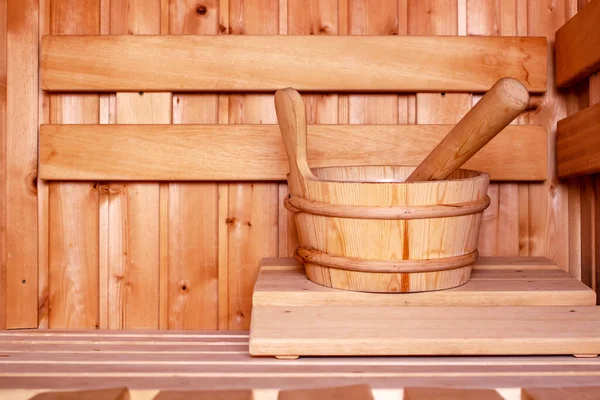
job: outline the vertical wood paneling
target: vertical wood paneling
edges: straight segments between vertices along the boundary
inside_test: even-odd
[[[6,227],[6,264],[2,260],[3,244],[0,237],[0,272],[6,266],[6,305],[0,292],[0,327],[36,327],[39,294],[40,327],[58,328],[110,328],[248,329],[252,290],[261,257],[291,255],[297,244],[293,222],[281,203],[287,192],[286,184],[150,183],[103,184],[62,182],[39,185],[39,205],[35,205],[36,120],[54,123],[170,123],[172,116],[175,123],[276,123],[272,95],[203,95],[158,93],[106,95],[62,95],[38,96],[37,81],[37,25],[53,34],[95,34],[102,33],[123,34],[296,34],[541,35],[553,39],[554,31],[572,15],[577,0],[422,0],[203,0],[42,0],[39,8],[34,0],[11,2],[0,14],[0,47],[7,40],[8,97],[23,100],[7,105],[8,125],[2,132],[19,132],[1,140],[6,144],[6,192],[4,197],[0,180],[0,211],[6,196],[6,221],[0,213],[0,236]],[[600,179],[591,176],[568,186],[553,177],[544,184],[494,184],[489,188],[493,201],[484,218],[480,246],[482,255],[546,255],[566,269],[570,266],[588,285],[598,285],[599,212]],[[429,93],[413,95],[359,95],[305,94],[309,123],[454,123],[473,105],[472,95]],[[542,124],[549,129],[550,169],[553,173],[555,122],[566,115],[565,98],[550,85],[539,108],[520,118],[518,122]],[[600,101],[600,81],[592,76],[589,86],[590,104]],[[3,60],[0,52],[0,79],[6,79]],[[4,86],[0,84],[0,119],[2,115]],[[3,17],[8,22],[7,38],[2,35]]]
[[[159,34],[161,26],[161,0],[110,0],[110,34]]]
[[[529,36],[546,36],[549,44],[549,59],[548,90],[544,95],[539,108],[527,116],[528,123],[545,126],[548,132],[548,163],[549,179],[543,183],[530,184],[529,190],[530,238],[530,255],[539,255],[546,256],[554,260],[561,268],[568,270],[569,266],[568,191],[566,185],[561,185],[556,177],[555,158],[556,128],[556,122],[566,116],[566,97],[557,92],[554,82],[554,35],[557,29],[565,23],[568,9],[566,1],[546,0],[529,0],[527,13],[528,17],[527,23]]]
[[[280,34],[285,33],[292,35],[338,35],[338,0],[312,0],[308,2],[301,0],[288,0],[285,16],[287,32],[280,27]],[[335,124],[338,120],[338,94],[304,94],[303,98],[306,108],[308,124]],[[291,257],[298,246],[298,238],[293,214],[287,211],[283,205],[283,201],[288,194],[287,184],[283,183],[279,185],[279,247],[278,256],[283,257]]]
[[[398,0],[379,1],[375,0],[348,0],[348,8],[349,34],[354,35],[399,35],[399,20]],[[348,100],[349,118],[349,124],[383,124],[387,123],[397,124],[399,120],[399,110],[398,95],[392,94],[384,95],[350,95]],[[402,110],[404,121],[406,118],[406,110]]]
[[[6,71],[7,53],[7,40],[6,36],[7,20],[7,5],[5,1],[0,4],[0,329],[6,329],[6,312],[5,305],[6,284],[5,280],[6,276],[6,249],[5,245],[6,233],[6,222],[5,224],[6,212],[5,203],[6,197],[6,143],[7,135],[6,124],[7,108],[6,99],[7,75]]]
[[[505,183],[501,184],[491,183],[489,193],[492,200],[491,206],[484,212],[479,242],[479,250],[482,255],[497,256],[519,256],[520,243],[519,216],[520,209],[519,204],[519,189],[518,184]],[[473,0],[466,0],[467,30],[467,35],[496,36],[516,36],[518,24],[516,2],[512,1],[488,0],[479,1]],[[523,210],[528,212],[528,206]]]
[[[48,193],[48,228],[49,247],[48,254],[48,327],[53,328],[90,328],[98,326],[98,197],[97,186],[93,183],[50,182]],[[100,21],[98,0],[77,1],[73,0],[50,0],[49,5],[50,34],[98,34]],[[99,123],[99,101],[97,95],[49,95],[49,123]]]
[[[50,241],[50,273],[49,277],[50,301],[49,328],[99,328],[98,310],[98,248],[97,244],[99,224],[98,215],[98,192],[96,184],[78,185],[51,183],[49,187],[49,224],[51,228]],[[67,248],[71,249],[68,251],[59,251]],[[56,255],[54,249],[60,249]]]
[[[253,288],[258,272],[260,260],[264,257],[270,257],[278,255],[278,184],[266,183],[229,184],[228,197],[228,213],[225,219],[221,216],[218,224],[227,224],[228,252],[228,329],[248,329],[250,321],[251,299]],[[229,21],[232,34],[274,35],[279,33],[279,0],[230,0]],[[229,99],[229,123],[242,124],[276,123],[276,118],[272,95],[232,95]]]
[[[458,35],[459,31],[458,18],[458,0],[408,0],[408,35]],[[471,94],[420,93],[416,94],[416,118],[418,124],[445,123],[456,123],[471,108],[472,98]]]
[[[116,183],[109,186],[109,327],[127,329],[158,328],[159,324],[159,185],[155,183]],[[172,94],[168,93],[117,93],[116,99],[117,115],[117,123],[171,123]]]
[[[109,185],[109,327],[119,329],[158,328],[160,323],[160,255],[161,251],[160,232],[160,187],[158,183],[122,183]],[[159,0],[112,0],[110,4],[110,34],[159,34],[161,30],[161,12],[163,3]],[[143,93],[116,93],[116,123],[170,123],[172,116],[172,93]]]
[[[110,196],[108,183],[104,182],[99,184],[99,231],[98,235],[99,243],[99,313],[99,329],[108,329],[109,325],[109,284],[110,280],[109,271],[110,246],[109,237],[110,227],[109,204]],[[112,93],[110,94],[102,94],[99,99],[100,107],[99,118],[101,124],[112,124],[116,122],[116,95]],[[110,0],[100,0],[100,34],[105,35],[110,34]]]
[[[168,284],[169,290],[168,325],[169,329],[218,329],[218,235],[217,231],[218,217],[218,185],[214,183],[178,183],[169,185],[168,218],[168,265],[169,273]],[[186,0],[170,0],[170,34],[217,34],[219,30],[219,4],[217,0],[201,2]],[[186,95],[179,94],[174,96],[173,109],[173,122],[185,124],[218,123],[219,103],[219,95],[205,94]]]
[[[596,290],[597,296],[597,304],[600,304],[600,292],[599,288],[600,276],[600,259],[598,256],[600,249],[600,174],[581,178],[581,189],[580,193],[581,199],[581,270],[582,280],[590,282],[592,287]],[[600,103],[600,79],[596,73],[589,77],[587,86],[584,82],[581,86],[586,86],[582,92],[581,96],[581,101],[586,102],[586,107]],[[580,0],[577,5],[580,9],[593,0]],[[588,187],[593,184],[594,200],[589,199],[592,191]],[[584,204],[593,201],[593,206],[584,208]],[[583,222],[591,220],[588,224]],[[575,4],[571,8],[576,9]]]
[[[38,329],[46,329],[49,327],[49,236],[50,231],[49,224],[49,182],[41,179],[38,176],[37,183],[37,193],[38,213],[37,217],[38,225]],[[39,38],[50,33],[50,4],[49,0],[39,0]],[[49,95],[40,88],[38,88],[39,96],[38,108],[39,124],[46,124],[50,122]]]
[[[462,1],[434,0],[421,1],[417,0],[408,0],[408,32],[412,35],[457,35],[466,33],[467,14],[466,3]],[[451,93],[416,93],[416,118],[418,124],[431,124],[435,123],[452,124],[457,122],[466,114],[473,104],[473,96],[469,94]],[[490,236],[486,229],[489,225],[490,217],[494,221],[497,199],[494,195],[495,187],[491,185],[489,194],[492,199],[492,203],[485,213],[482,223],[480,238]],[[479,250],[481,254],[485,254],[490,242],[495,242],[495,235],[486,241],[479,240]]]
[[[33,0],[9,1],[7,8],[7,122],[6,153],[6,296],[6,328],[32,328],[37,326],[37,209],[35,181],[37,172],[38,64],[37,42],[38,38],[38,2]]]

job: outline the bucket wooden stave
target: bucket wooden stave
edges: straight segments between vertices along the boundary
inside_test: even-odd
[[[447,180],[403,183],[416,167],[404,166],[347,166],[310,169],[306,160],[306,122],[304,106],[300,95],[292,90],[283,90],[276,93],[276,110],[290,164],[288,179],[290,194],[284,203],[287,209],[295,213],[300,246],[295,255],[304,263],[308,279],[321,285],[339,289],[369,292],[413,292],[445,289],[462,285],[469,280],[472,266],[477,258],[477,240],[483,211],[489,206],[488,188],[489,174],[467,170],[457,170]]]

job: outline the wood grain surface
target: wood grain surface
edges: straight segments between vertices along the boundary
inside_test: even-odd
[[[288,86],[304,91],[345,91],[349,92],[372,91],[486,91],[499,79],[506,76],[521,80],[531,92],[545,92],[547,63],[544,38],[463,37],[418,37],[396,36],[377,37],[319,36],[261,36],[260,24],[253,29],[245,27],[243,36],[211,36],[204,38],[189,36],[149,36],[43,37],[41,52],[42,88],[51,91],[214,91],[272,91]],[[436,62],[431,63],[431,50],[438,55]],[[244,8],[245,14],[259,8]]]
[[[267,306],[277,306],[288,307],[304,305],[319,306],[337,306],[342,305],[357,306],[495,306],[499,304],[510,306],[565,306],[569,305],[590,306],[595,305],[595,293],[587,286],[560,269],[548,259],[544,266],[529,258],[495,258],[481,257],[475,265],[470,280],[464,285],[451,290],[384,296],[372,293],[360,293],[341,290],[334,290],[309,282],[303,268],[287,261],[292,259],[275,259],[263,262],[253,295],[253,303],[254,307]]]
[[[308,3],[292,0],[208,0],[200,3],[189,0],[152,0],[140,5],[140,1],[97,0],[81,2],[70,0],[44,0],[28,14],[30,27],[44,34],[84,35],[116,33],[117,26],[128,26],[118,33],[186,34],[233,35],[275,35],[279,34],[324,36],[349,35],[451,35],[486,36],[545,36],[548,40],[548,78],[554,77],[553,34],[587,2],[572,0],[532,0],[525,2],[473,1],[420,1],[322,0]],[[158,209],[148,209],[139,217],[152,218],[158,213],[159,237],[158,326],[213,328],[217,302],[219,328],[240,328],[247,324],[252,282],[258,271],[258,260],[264,255],[289,255],[296,246],[295,228],[282,204],[288,190],[281,180],[268,184],[251,181],[244,183],[174,183],[167,180],[158,185]],[[27,315],[39,315],[39,327],[84,327],[98,315],[99,326],[107,328],[109,313],[108,274],[109,216],[110,180],[73,182],[37,181],[37,207],[33,196],[25,203],[21,199],[34,189],[25,177],[34,170],[21,170],[24,158],[7,156],[6,171],[19,171],[20,180],[7,181],[6,211],[8,223],[10,211],[28,207],[25,219],[17,218],[19,231],[40,245],[29,245],[22,257],[39,260],[39,271],[26,280],[36,283],[39,300],[27,301]],[[512,169],[526,157],[546,166],[538,176],[551,178],[544,183],[512,182],[493,183],[489,190],[493,205],[486,211],[478,247],[483,255],[548,256],[573,275],[593,286],[598,279],[596,244],[597,208],[599,187],[595,176],[565,182],[554,178],[555,122],[587,105],[582,99],[593,105],[599,89],[593,76],[581,95],[555,91],[549,82],[546,97],[534,96],[538,104],[518,118],[517,125],[540,124],[548,138],[547,152],[515,150],[491,159],[496,166],[504,156]],[[397,94],[315,93],[305,96],[309,123],[374,124],[454,124],[479,98],[468,93],[438,92]],[[172,120],[180,124],[229,123],[235,124],[275,123],[271,96],[252,94],[173,94]],[[39,102],[39,121],[45,123],[116,123],[116,95],[108,93],[99,96],[70,93],[42,95]],[[8,35],[7,62],[20,66],[23,59],[18,52],[17,37]],[[370,136],[368,145],[394,160],[394,150]],[[7,294],[23,291],[22,279],[6,281]],[[17,130],[7,130],[6,142],[26,146]],[[105,142],[100,142],[92,161],[112,148]],[[172,246],[179,240],[199,246],[175,251]],[[97,286],[98,311],[94,300],[82,301]],[[182,295],[181,282],[190,281],[190,295]],[[194,310],[189,320],[180,316],[182,303],[185,310]],[[7,225],[6,239],[9,244],[13,225]],[[423,140],[434,144],[435,137],[423,134]],[[23,20],[6,18],[13,27]],[[58,205],[74,213],[58,213]],[[435,63],[444,58],[435,54]],[[239,261],[249,255],[249,263]],[[32,183],[38,174],[30,174]],[[253,186],[255,195],[247,195]]]
[[[226,126],[220,125],[100,125],[88,126],[42,125],[40,140],[40,173],[44,179],[61,180],[99,179],[104,180],[284,180],[288,171],[287,162],[278,128],[272,125],[259,126],[247,125]],[[308,157],[311,168],[340,165],[417,165],[450,130],[453,125],[310,125],[309,130],[309,142]],[[534,126],[509,126],[467,163],[463,168],[480,170],[490,173],[492,179],[499,181],[528,181],[543,180],[547,177],[546,166],[546,134],[542,128]],[[100,147],[107,149],[100,154],[95,150]]]
[[[575,84],[600,70],[600,53],[598,49],[600,45],[600,28],[597,23],[600,13],[600,2],[584,0],[578,3],[586,6],[580,9],[577,14],[556,31],[556,83],[558,87],[567,87]]]
[[[403,388],[417,387],[421,388],[496,389],[507,400],[520,400],[521,387],[538,390],[542,388],[562,388],[562,393],[580,387],[596,385],[600,371],[600,359],[578,359],[571,356],[520,357],[385,357],[302,358],[292,361],[248,356],[248,332],[231,333],[208,331],[109,331],[96,332],[55,331],[51,332],[16,332],[0,334],[0,352],[5,355],[0,363],[0,399],[25,400],[40,392],[51,390],[88,389],[103,387],[129,387],[132,400],[151,400],[160,390],[253,390],[255,400],[274,400],[279,390],[291,390],[342,387],[361,383],[370,385],[375,400],[402,399]]]

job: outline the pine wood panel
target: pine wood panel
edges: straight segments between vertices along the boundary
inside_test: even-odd
[[[600,2],[596,1],[591,1],[587,6],[580,9],[576,16],[570,19],[556,31],[556,83],[558,87],[568,87],[588,77],[600,69],[600,28],[597,22],[600,17]]]
[[[228,185],[228,211],[226,216],[220,216],[220,223],[227,225],[228,324],[227,329],[248,329],[250,322],[251,300],[253,286],[258,274],[260,260],[264,257],[275,256],[278,251],[278,183],[243,183]],[[231,0],[229,6],[229,20],[232,34],[257,35],[262,39],[279,33],[279,4],[277,0]],[[260,94],[240,95],[229,96],[228,120],[229,124],[248,124],[277,123],[272,95]]]
[[[109,37],[43,37],[41,52],[42,88],[52,91],[270,91],[289,86],[305,91],[487,91],[500,77],[509,76],[520,80],[533,92],[545,92],[546,73],[545,40],[533,38],[451,37],[417,37],[395,36],[379,38],[336,36],[294,36],[287,38],[276,36],[262,37],[252,36],[170,37],[152,36],[138,37],[128,35]],[[243,8],[245,16],[262,7]],[[430,61],[432,48],[439,56],[434,64]],[[244,33],[261,32],[244,26]],[[266,14],[261,13],[258,18],[263,21]],[[482,59],[494,61],[481,63]],[[118,62],[112,62],[118,54]]]
[[[559,178],[564,178],[582,175],[587,175],[600,172],[600,155],[597,151],[600,145],[597,141],[600,131],[600,104],[595,104],[558,121],[557,128],[557,147],[556,151],[557,163],[557,173]]]
[[[169,289],[168,310],[168,329],[217,329],[219,308],[218,277],[218,183],[205,183],[173,183],[168,185],[168,231],[168,285]],[[219,1],[207,1],[200,4],[196,1],[186,0],[171,0],[169,11],[169,35],[184,34],[210,35],[219,33]],[[196,94],[192,95],[176,94],[173,100],[173,124],[206,124],[217,123],[219,119],[219,96],[214,94]]]
[[[36,1],[28,0],[20,2],[10,2],[7,6],[7,98],[12,100],[7,102],[6,143],[6,233],[6,262],[5,266],[6,284],[6,328],[32,328],[37,326],[37,207],[35,182],[37,158],[37,96],[38,60],[36,47],[38,32],[38,5]]]
[[[109,327],[120,329],[158,328],[160,321],[160,275],[160,189],[158,183],[128,183],[124,184],[110,183],[109,188],[109,321]],[[139,35],[160,34],[161,9],[159,0],[148,1],[130,0],[110,0],[110,35],[134,34]],[[147,124],[162,123],[170,123],[172,118],[172,93],[124,93],[116,92],[116,123],[143,123]]]
[[[156,180],[285,180],[288,167],[279,129],[276,125],[255,126],[241,125],[230,127],[219,125],[158,125],[113,125],[77,126],[43,125],[40,134],[40,175],[47,179]],[[360,164],[375,165],[418,164],[451,129],[453,125],[311,125],[309,129],[309,162],[313,167]],[[463,167],[489,172],[492,179],[502,181],[533,181],[546,179],[546,134],[543,128],[532,126],[510,126],[497,136]],[[369,102],[377,100],[373,94],[366,99],[350,95],[350,110],[355,124],[360,121],[359,116],[371,119]],[[217,103],[211,101],[210,106],[197,108],[214,120]],[[397,121],[397,102],[388,103],[391,114],[387,117]],[[376,118],[379,123],[391,123],[391,119],[386,120],[381,110],[385,103],[380,103],[377,109],[382,115]],[[428,115],[440,115],[440,108],[426,109]],[[434,124],[436,119],[422,118],[423,123]],[[97,148],[107,148],[99,154]],[[184,107],[184,103],[175,105],[179,108]],[[192,96],[197,101],[203,98]],[[450,120],[441,118],[442,123]],[[454,113],[452,104],[450,113]]]
[[[49,225],[49,183],[39,177],[39,164],[38,166],[38,177],[37,181],[38,197],[38,213],[37,217],[38,223],[38,328],[43,329],[47,329],[49,324],[49,298],[48,294],[49,288],[49,234],[50,230]],[[39,21],[38,25],[39,29],[38,33],[40,37],[50,33],[50,2],[46,0],[44,1],[39,1]],[[41,89],[38,84],[39,100],[38,112],[39,118],[39,124],[45,124],[49,123],[50,115],[49,95]]]
[[[47,293],[42,293],[41,304],[47,304],[48,315],[40,314],[40,319],[48,319],[43,324],[50,328],[97,328],[98,321],[98,186],[92,182],[71,182],[59,183],[49,183],[48,194],[48,221],[39,221],[48,225],[48,276]],[[45,3],[49,13],[49,33],[58,35],[89,34],[98,34],[100,28],[99,1],[95,0],[80,2],[68,0],[52,0]],[[66,95],[50,95],[48,99],[49,103],[49,123],[82,124],[99,123],[99,100],[97,95],[90,94],[82,96]],[[41,272],[46,265],[40,265]]]
[[[489,194],[492,200],[490,207],[484,213],[484,218],[480,234],[479,249],[482,255],[515,256],[519,255],[520,234],[519,229],[519,223],[521,216],[519,203],[524,200],[519,198],[518,184],[507,183],[499,185],[492,184],[489,189]],[[469,0],[466,4],[467,22],[467,35],[504,36],[514,36],[525,35],[526,29],[526,22],[523,18],[519,18],[517,2],[481,1],[473,1]],[[528,204],[525,208],[524,217],[527,217]],[[517,122],[519,118],[513,122]]]
[[[128,23],[140,32],[151,33],[183,32],[200,33],[214,28],[218,20],[220,32],[245,33],[307,33],[323,34],[374,32],[402,34],[408,32],[411,21],[426,27],[428,34],[443,32],[458,20],[456,33],[512,35],[548,34],[566,20],[575,0],[514,2],[431,1],[414,4],[403,0],[383,7],[374,1],[318,1],[300,5],[293,1],[218,1],[205,1],[206,12],[193,2],[171,0],[165,20],[165,0],[146,5],[151,16],[138,23],[140,2],[102,1],[99,7],[69,0],[52,0],[40,5],[40,14],[46,8],[52,26],[51,33],[98,33],[97,23],[107,28]],[[231,326],[238,326],[237,309],[249,304],[247,295],[257,263],[240,264],[239,259],[248,252],[258,259],[258,253],[285,254],[294,247],[294,239],[286,237],[283,232],[293,232],[293,226],[287,222],[279,201],[286,192],[285,185],[250,196],[238,194],[237,185],[220,184],[220,198],[212,188],[201,194],[200,187],[208,188],[215,184],[165,184],[159,188],[158,230],[171,233],[161,242],[159,255],[163,273],[172,265],[184,266],[186,279],[169,269],[172,278],[159,282],[159,292],[166,281],[177,299],[181,294],[181,282],[192,280],[191,289],[203,286],[202,296],[184,304],[215,303],[215,272],[209,267],[205,276],[194,267],[200,261],[192,256],[192,249],[179,251],[173,244],[181,240],[201,245],[207,261],[213,256],[210,250],[217,239],[209,235],[214,219],[220,233],[218,254],[221,294],[231,290],[231,305],[221,298],[221,318],[234,320]],[[44,189],[48,195],[50,217],[61,222],[49,232],[52,277],[48,290],[62,293],[55,301],[50,318],[52,327],[83,326],[94,320],[93,299],[85,304],[82,299],[95,286],[94,277],[98,241],[107,250],[108,207],[109,186],[103,184],[94,188],[93,183],[52,183],[49,189],[40,184],[40,238],[44,239]],[[492,239],[487,240],[489,254],[546,254],[556,260],[572,258],[574,238],[563,240],[573,226],[572,215],[567,218],[566,185],[554,179],[546,184],[497,185]],[[453,105],[445,105],[440,94],[420,95],[419,108],[413,95],[311,95],[307,97],[309,119],[315,123],[360,123],[392,120],[403,123],[452,118],[466,96],[457,94]],[[270,96],[200,95],[175,95],[175,117],[199,123],[231,122],[238,123],[273,122]],[[72,95],[52,95],[48,103],[52,121],[87,123],[98,119],[96,96]],[[537,122],[549,128],[552,136],[552,124],[565,110],[562,94],[552,93],[541,102],[542,107],[521,118],[521,122]],[[589,249],[584,274],[593,286],[594,280],[596,222],[580,227],[591,232],[581,240]],[[202,311],[202,317],[181,318],[180,309],[174,310],[173,324],[185,328],[187,323],[215,324],[214,305]],[[591,211],[583,217],[597,219],[597,179],[592,176],[583,205]],[[229,213],[251,222],[260,214],[261,227],[254,230],[233,225]],[[237,250],[238,243],[247,244],[264,235],[270,243],[262,250]],[[48,297],[43,281],[44,267],[40,264],[41,325]],[[56,276],[64,276],[81,287],[67,297],[66,282],[58,282]],[[98,208],[98,203],[105,204],[98,224],[93,217]],[[110,95],[100,99],[101,107],[110,108]],[[252,203],[254,211],[244,212],[245,202]],[[163,311],[160,318],[169,323],[169,315]],[[110,9],[121,14],[112,21]],[[165,248],[172,252],[166,261],[163,257]],[[266,202],[268,211],[255,211]],[[43,248],[40,248],[40,263],[44,263]],[[74,213],[59,212],[59,206]],[[182,237],[169,236],[178,230]],[[215,208],[225,210],[217,217]],[[78,307],[83,307],[83,312],[73,314]],[[65,247],[72,238],[73,248]],[[162,218],[170,213],[174,220]],[[106,308],[99,312],[109,316]],[[113,279],[104,274],[100,279]],[[194,220],[200,209],[202,216]],[[225,279],[230,272],[233,280]],[[232,314],[223,316],[223,310]],[[233,254],[231,263],[226,259]]]
[[[109,190],[109,328],[139,329],[144,328],[159,328],[159,279],[160,275],[159,218],[159,183],[127,183],[123,184],[111,183]],[[117,123],[167,123],[171,121],[172,94],[168,93],[116,93]]]
[[[530,124],[538,124],[546,127],[548,134],[548,162],[549,179],[544,183],[530,184],[529,189],[529,255],[546,255],[557,263],[562,269],[568,270],[569,266],[568,190],[566,185],[561,185],[556,176],[556,121],[566,116],[566,97],[557,91],[554,82],[554,63],[552,47],[548,47],[550,72],[548,76],[548,90],[540,100],[540,106],[526,117],[526,122]],[[528,36],[547,36],[549,45],[553,47],[553,36],[556,30],[566,22],[569,10],[569,1],[557,3],[552,0],[532,0],[528,3],[527,16]]]
[[[302,0],[284,0],[287,4],[287,10],[282,10],[280,2],[280,18],[286,22],[286,26],[280,26],[279,34],[302,35],[337,35],[339,31],[339,10],[341,6],[337,0],[316,0],[308,3]],[[307,119],[309,124],[338,124],[338,110],[339,96],[335,94],[305,94],[303,98],[306,108]],[[287,183],[281,183],[279,187],[279,233],[278,237],[279,243],[279,256],[292,256],[299,244],[297,232],[293,214],[283,207],[283,200],[288,194]]]
[[[0,7],[0,329],[6,329],[6,304],[5,300],[6,288],[6,234],[6,151],[7,129],[7,23],[7,8],[5,2]]]

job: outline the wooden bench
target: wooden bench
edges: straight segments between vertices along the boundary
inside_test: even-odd
[[[278,390],[321,388],[361,384],[368,384],[372,389],[376,399],[401,399],[402,388],[413,387],[478,388],[496,389],[507,399],[520,399],[520,388],[544,388],[571,387],[570,391],[591,389],[571,388],[598,385],[600,377],[600,358],[583,360],[568,356],[526,357],[386,357],[302,358],[292,361],[248,356],[248,334],[243,332],[151,331],[14,331],[0,333],[0,399],[21,400],[46,390],[89,389],[126,386],[132,390],[132,399],[150,399],[160,390],[227,390],[252,389],[256,400],[274,400]]]

